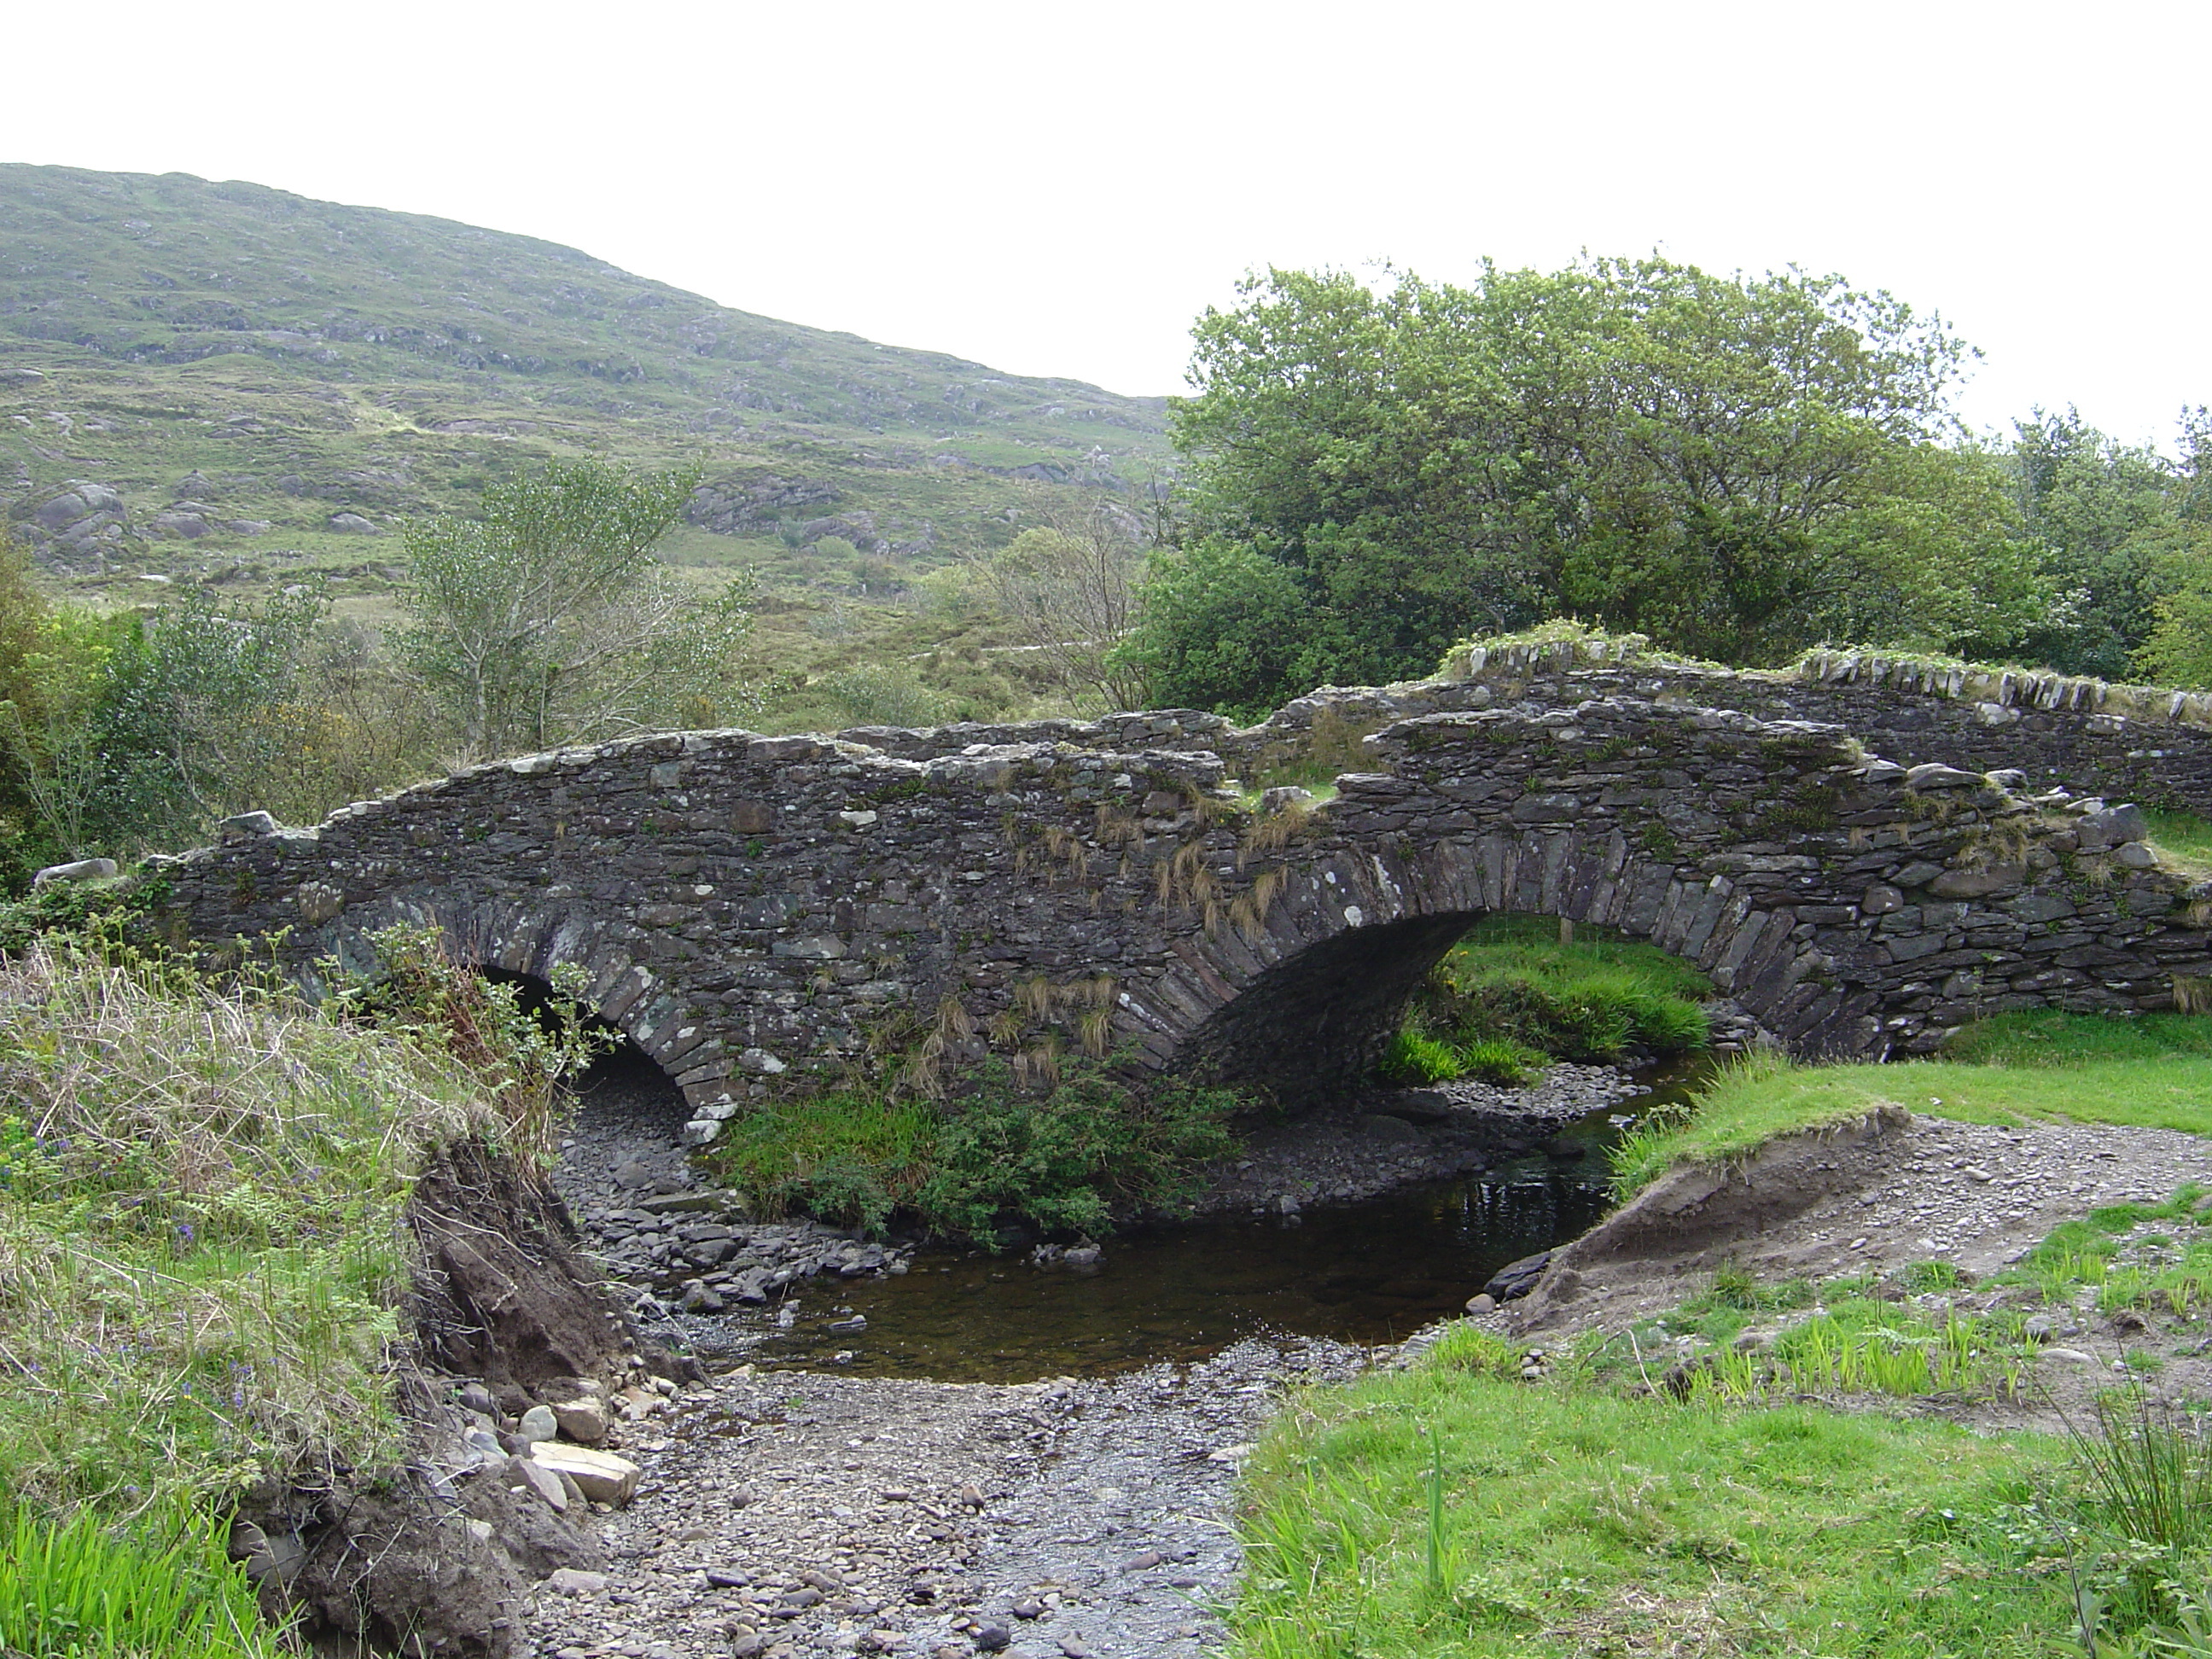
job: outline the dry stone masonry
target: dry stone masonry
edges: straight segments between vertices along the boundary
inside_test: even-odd
[[[1559,677],[1510,708],[1476,679],[1304,698],[1255,729],[1182,711],[1028,725],[769,738],[738,731],[666,734],[495,763],[340,811],[317,829],[281,828],[259,813],[226,822],[221,844],[161,864],[168,934],[215,943],[261,934],[311,983],[320,957],[366,961],[368,935],[397,922],[435,924],[465,958],[541,981],[569,962],[588,976],[588,1000],[681,1084],[702,1141],[749,1099],[819,1086],[865,1055],[891,1056],[915,1087],[941,1087],[994,1050],[1048,1073],[1056,1054],[1127,1053],[1153,1070],[1209,1066],[1300,1103],[1358,1084],[1422,976],[1476,918],[1501,910],[1614,926],[1694,962],[1796,1053],[1868,1057],[1925,1052],[1974,1016],[2037,1005],[2126,1012],[2168,1006],[2212,975],[2212,890],[2159,864],[2136,810],[2060,789],[2030,794],[2024,774],[1873,758],[1839,726],[1636,696],[1612,672]],[[1352,729],[1358,761],[1326,804],[1289,788],[1254,799],[1226,786]]]

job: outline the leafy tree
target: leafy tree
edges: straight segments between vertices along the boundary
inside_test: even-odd
[[[2063,416],[2038,410],[2029,420],[2017,422],[2011,455],[2015,492],[2027,531],[2040,543],[2042,563],[2055,589],[2056,601],[2047,617],[2022,640],[2018,649],[2022,659],[2076,673],[2124,678],[2156,622],[2160,597],[2170,584],[2182,478],[2175,467],[2154,450],[2118,443],[2088,425],[2070,408]]]
[[[15,891],[50,854],[73,857],[84,846],[83,809],[94,769],[86,710],[92,699],[106,649],[99,630],[84,625],[83,618],[54,607],[34,584],[28,556],[0,526],[0,753],[7,763],[0,778],[0,855],[5,858],[5,886]]]
[[[297,750],[299,705],[290,697],[297,670],[321,607],[312,597],[284,598],[225,611],[207,589],[189,587],[155,614],[110,618],[46,599],[30,582],[27,563],[0,548],[0,738],[9,764],[9,806],[33,823],[46,851],[70,857],[186,841],[216,816],[263,804],[270,777]]]
[[[1192,536],[1239,546],[1281,569],[1261,608],[1300,616],[1301,643],[1271,653],[1302,678],[1370,682],[1425,672],[1455,638],[1571,611],[1693,652],[1741,661],[1775,660],[1831,634],[1875,624],[1888,639],[1942,645],[2014,638],[2044,607],[1998,469],[1958,449],[1942,405],[1967,350],[1942,324],[1830,276],[1722,277],[1654,258],[1589,261],[1555,274],[1495,269],[1466,289],[1397,273],[1380,293],[1344,274],[1274,271],[1247,283],[1240,306],[1199,319],[1192,377],[1199,393],[1176,409],[1176,440],[1190,458]],[[1219,553],[1164,562],[1133,654],[1151,662],[1212,661],[1214,641],[1177,635],[1221,610],[1192,604],[1194,580],[1231,568]],[[1305,689],[1275,678],[1264,696]]]
[[[1141,675],[1156,704],[1214,709],[1243,720],[1258,720],[1282,701],[1285,685],[1307,689],[1330,678],[1328,668],[1341,659],[1321,610],[1293,570],[1245,543],[1208,536],[1182,548],[1155,553],[1144,583],[1142,623],[1115,653]]]
[[[402,597],[415,624],[395,635],[397,656],[447,708],[466,753],[479,758],[665,724],[708,723],[733,693],[732,657],[748,627],[746,581],[732,582],[718,596],[702,596],[661,565],[653,549],[679,516],[696,482],[696,471],[637,472],[590,460],[551,463],[539,471],[486,489],[478,520],[436,519],[411,525],[407,533],[408,585]]]
[[[1075,503],[1039,495],[1030,502],[1027,515],[1039,520],[1005,547],[970,561],[977,580],[999,610],[1019,626],[1031,644],[1051,665],[1062,690],[1094,708],[1137,708],[1147,704],[1145,678],[1136,663],[1114,651],[1133,627],[1146,527],[1110,498],[1094,494]]]
[[[2203,407],[2184,413],[2180,433],[2181,464],[2175,469],[2169,496],[2171,513],[2165,521],[2137,532],[2135,546],[2148,549],[2163,591],[2154,603],[2154,623],[2135,665],[2155,680],[2195,687],[2212,687],[2212,410]]]
[[[270,771],[297,745],[295,678],[323,605],[305,593],[225,610],[209,590],[195,586],[152,617],[132,619],[120,629],[100,667],[95,699],[84,714],[97,763],[85,810],[86,833],[105,848],[185,843],[213,817],[264,805]]]

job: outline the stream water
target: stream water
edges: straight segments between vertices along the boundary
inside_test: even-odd
[[[1252,1334],[1320,1337],[1372,1345],[1398,1339],[1458,1310],[1499,1267],[1579,1235],[1600,1218],[1606,1206],[1606,1149],[1629,1121],[1692,1094],[1711,1067],[1696,1060],[1638,1076],[1650,1091],[1556,1128],[1543,1151],[1464,1178],[1414,1187],[1364,1202],[1283,1216],[1226,1218],[1115,1235],[1092,1270],[1034,1266],[1021,1257],[946,1249],[921,1251],[905,1276],[808,1285],[797,1319],[744,1356],[762,1366],[837,1370],[866,1376],[998,1382],[1113,1372],[1160,1361],[1197,1361]],[[865,1315],[865,1331],[835,1333],[827,1326]]]

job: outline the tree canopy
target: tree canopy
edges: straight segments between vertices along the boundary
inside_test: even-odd
[[[745,583],[732,583],[720,596],[706,597],[662,566],[653,550],[678,518],[698,479],[692,471],[637,472],[589,460],[556,463],[485,490],[477,519],[438,518],[411,524],[407,533],[408,580],[402,599],[416,623],[396,636],[396,655],[451,713],[465,751],[481,757],[663,724],[709,724],[710,703],[732,693],[731,657],[746,627]]]
[[[1196,325],[1192,397],[1175,410],[1175,437],[1189,461],[1189,518],[1182,550],[1156,563],[1146,614],[1127,652],[1163,699],[1249,706],[1324,681],[1372,683],[1427,672],[1455,639],[1570,613],[1692,653],[1742,662],[1775,661],[1825,637],[1879,638],[1960,649],[2002,647],[2045,614],[2047,588],[2002,458],[1961,441],[1944,404],[1970,352],[1943,323],[1831,276],[1722,276],[1656,258],[1585,261],[1559,273],[1486,270],[1467,289],[1395,272],[1380,289],[1341,273],[1272,270]]]

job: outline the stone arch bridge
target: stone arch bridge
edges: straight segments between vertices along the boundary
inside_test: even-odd
[[[2212,977],[2212,890],[2158,863],[2135,811],[2052,792],[2028,798],[2022,775],[1873,759],[1838,726],[1641,698],[1608,683],[1603,696],[1497,706],[1474,682],[1404,691],[1379,731],[1327,720],[1328,693],[1247,732],[1188,712],[929,732],[867,728],[830,738],[678,732],[497,763],[340,811],[316,829],[279,828],[260,813],[225,822],[221,844],[166,860],[159,924],[177,941],[277,933],[280,957],[309,980],[319,957],[364,958],[366,935],[397,922],[435,923],[465,959],[539,979],[573,962],[589,981],[588,1001],[672,1075],[692,1105],[696,1140],[753,1097],[815,1085],[864,1054],[890,1055],[923,1084],[984,1055],[1126,1049],[1159,1070],[1207,1063],[1298,1102],[1357,1084],[1422,976],[1478,917],[1503,910],[1608,925],[1693,961],[1796,1053],[1873,1058],[1926,1051],[1970,1017],[2036,1004],[2125,1012],[2172,1006],[2177,983]],[[1348,757],[1333,800],[1240,794],[1224,780],[1298,750],[1319,760],[1333,742]]]

